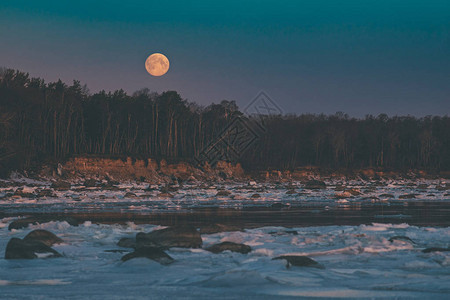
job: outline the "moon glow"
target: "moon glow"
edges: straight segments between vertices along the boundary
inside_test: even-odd
[[[168,71],[169,67],[169,61],[166,56],[160,53],[152,53],[147,59],[145,63],[145,67],[148,73],[154,76],[161,76],[165,74]]]

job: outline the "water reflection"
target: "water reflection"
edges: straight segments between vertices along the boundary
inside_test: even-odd
[[[334,225],[349,225],[368,224],[373,222],[394,223],[402,223],[406,222],[412,225],[429,226],[450,226],[450,203],[445,201],[412,201],[369,202],[353,201],[348,203],[333,205],[329,203],[314,202],[292,205],[277,203],[261,206],[247,206],[237,203],[237,207],[223,207],[215,205],[193,205],[181,202],[175,203],[171,206],[166,203],[159,203],[154,201],[140,202],[90,203],[80,203],[74,207],[61,204],[30,204],[26,205],[12,204],[6,207],[4,205],[0,217],[26,215],[52,215],[56,216],[67,215],[73,216],[81,221],[107,222],[108,223],[133,221],[137,223],[147,223],[167,225],[172,225],[188,223],[193,224],[218,223],[225,224],[239,224],[244,228],[267,226],[282,226],[286,227],[301,226]]]

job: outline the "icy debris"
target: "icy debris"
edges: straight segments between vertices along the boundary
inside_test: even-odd
[[[53,222],[34,226],[42,226],[64,239],[65,243],[54,248],[65,256],[56,260],[26,261],[20,262],[20,268],[10,268],[18,262],[0,260],[0,278],[9,278],[0,283],[18,298],[26,298],[30,291],[13,285],[36,283],[42,279],[42,286],[35,290],[41,295],[54,295],[54,287],[44,284],[50,278],[72,284],[58,291],[58,296],[65,297],[78,293],[85,299],[111,296],[111,283],[114,283],[114,296],[118,298],[138,298],[145,294],[150,284],[153,294],[167,295],[169,285],[170,298],[185,297],[187,289],[205,297],[230,295],[234,298],[275,298],[283,292],[293,295],[306,294],[310,297],[321,295],[336,296],[332,293],[338,290],[341,296],[356,295],[358,299],[371,294],[375,298],[439,298],[449,292],[447,270],[450,263],[450,252],[421,253],[424,248],[439,247],[447,248],[450,243],[450,229],[443,227],[418,227],[405,224],[389,224],[375,223],[371,225],[349,226],[328,226],[289,228],[278,226],[247,229],[243,232],[235,231],[224,231],[210,234],[202,233],[203,244],[208,246],[227,241],[249,245],[253,250],[245,255],[231,252],[216,255],[202,249],[191,249],[173,248],[164,252],[175,261],[166,267],[146,258],[138,258],[122,263],[120,252],[107,250],[133,251],[129,249],[120,248],[115,244],[123,237],[134,237],[139,231],[148,232],[163,228],[162,226],[129,224],[121,225],[91,224],[87,226],[68,226],[63,222]],[[286,271],[286,259],[271,260],[282,255],[306,256],[325,266],[324,270],[307,267],[292,267]],[[11,237],[21,238],[28,233],[24,230],[9,232],[5,226],[0,231],[0,244],[5,245]],[[398,236],[410,237],[417,245],[395,239],[391,243],[389,239]],[[295,230],[297,235],[271,233]],[[12,219],[1,219],[4,224]],[[24,279],[24,270],[26,270],[26,283]]]

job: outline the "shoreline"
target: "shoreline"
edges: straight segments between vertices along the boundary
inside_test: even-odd
[[[24,177],[18,177],[0,181],[0,218],[27,216],[44,219],[73,218],[78,224],[87,221],[110,224],[132,222],[170,226],[182,224],[189,224],[201,227],[210,224],[220,224],[242,228],[252,228],[266,226],[282,226],[286,227],[305,226],[352,225],[379,223],[406,223],[419,226],[450,226],[450,181],[442,178],[432,180],[419,178],[407,179],[359,179],[326,178],[322,181],[316,179],[294,180],[276,180],[254,181],[244,177],[238,180],[224,179],[218,181],[193,179],[184,181],[174,174],[183,175],[178,168],[168,165],[165,169],[175,171],[169,181],[164,180],[157,184],[147,181],[114,181],[110,178],[106,179],[92,179],[76,177],[54,180],[54,178],[43,178],[39,181]],[[124,168],[134,166],[125,162]]]
[[[240,163],[220,161],[212,167],[207,162],[200,166],[190,161],[147,158],[139,158],[128,156],[111,156],[81,155],[71,157],[63,161],[43,164],[31,170],[22,170],[11,173],[22,174],[26,177],[40,179],[44,178],[48,180],[80,180],[84,179],[109,180],[125,182],[144,181],[153,184],[169,183],[175,181],[181,182],[192,181],[218,182],[227,181],[245,182],[251,180],[262,182],[286,182],[299,180],[318,179],[322,180],[329,179],[340,179],[345,180],[354,179],[371,180],[394,179],[450,179],[450,170],[412,169],[395,170],[390,168],[375,167],[355,168],[328,168],[316,166],[304,166],[293,169],[278,170],[274,169],[261,169],[247,168]]]

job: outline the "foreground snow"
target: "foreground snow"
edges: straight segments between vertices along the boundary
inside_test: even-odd
[[[177,261],[166,267],[145,258],[121,262],[122,253],[105,252],[105,250],[122,249],[115,244],[122,237],[131,237],[140,231],[149,231],[161,227],[150,225],[98,225],[87,222],[77,227],[70,226],[65,222],[52,222],[19,230],[8,231],[7,226],[13,220],[4,218],[0,224],[0,299],[98,299],[205,298],[211,297],[253,299],[273,298],[278,299],[290,296],[352,298],[447,298],[450,293],[450,252],[421,253],[421,249],[428,247],[450,247],[450,231],[448,227],[417,227],[404,224],[378,224],[354,226],[332,226],[295,228],[265,227],[242,231],[202,235],[204,247],[222,241],[231,241],[250,245],[254,251],[246,255],[228,252],[213,254],[201,249],[171,249],[168,253]],[[42,228],[53,232],[65,240],[65,244],[54,246],[56,250],[64,254],[63,258],[26,260],[3,260],[6,243],[12,237],[23,238],[30,230]],[[283,260],[271,260],[276,256],[287,253],[307,255],[323,265],[326,269],[292,267],[287,269]],[[391,243],[387,240],[393,236],[409,236],[415,243],[398,240]],[[285,233],[295,229],[299,234]]]

